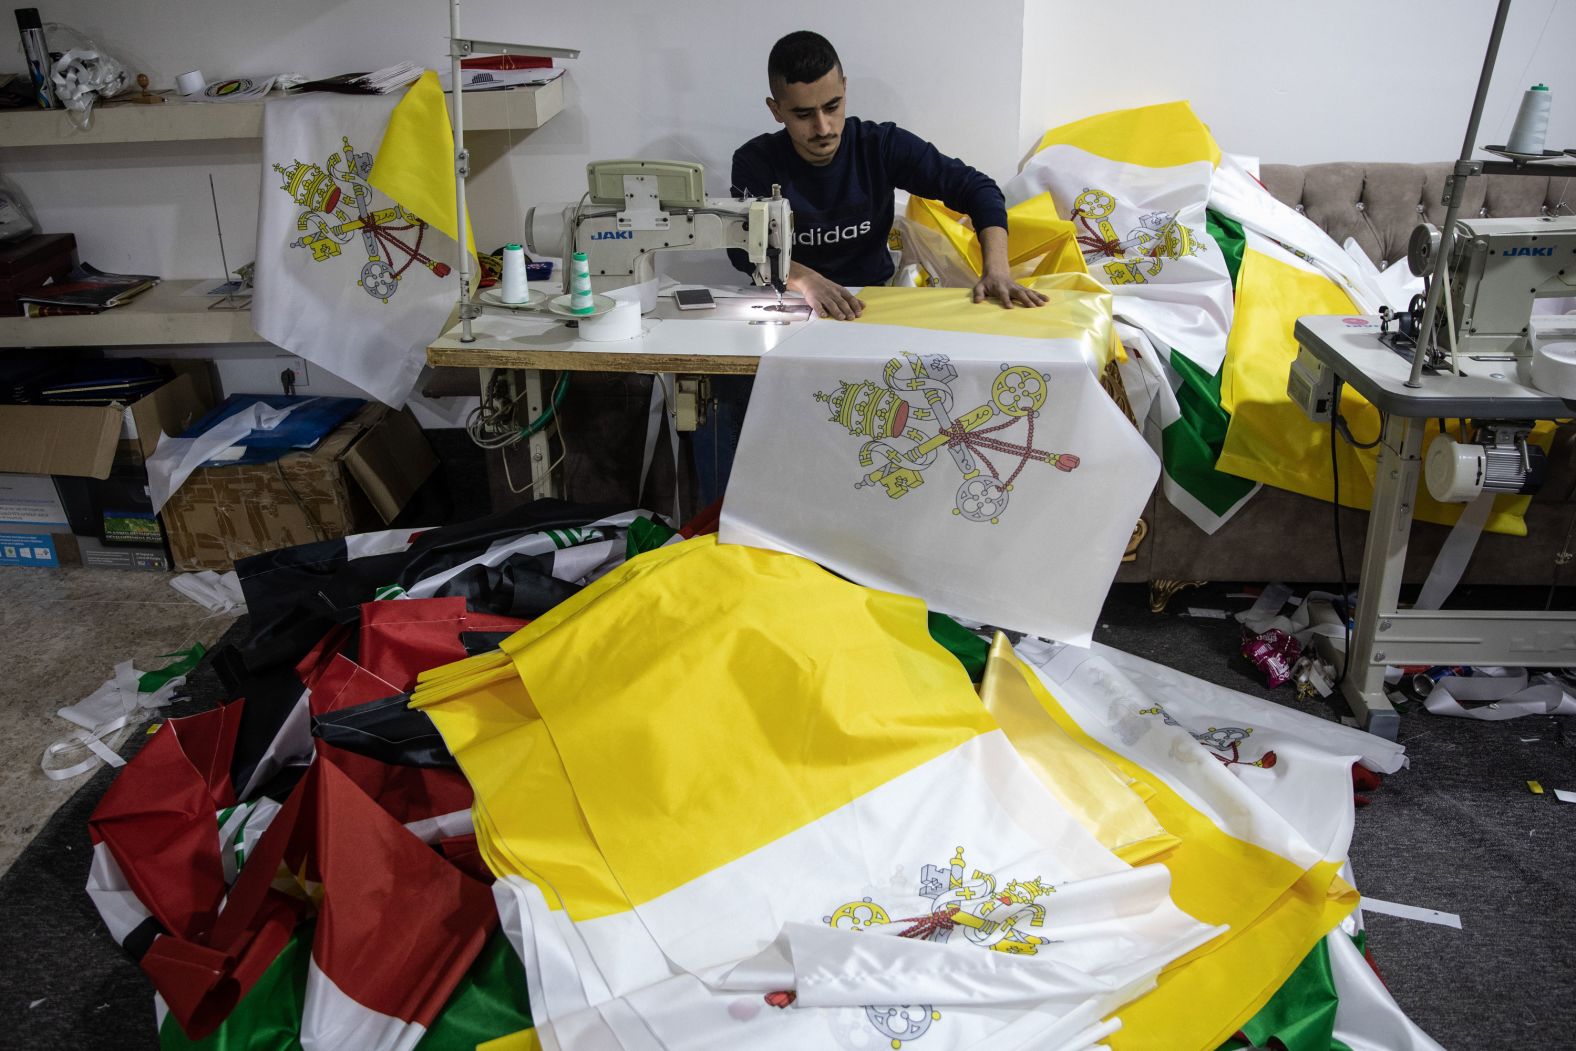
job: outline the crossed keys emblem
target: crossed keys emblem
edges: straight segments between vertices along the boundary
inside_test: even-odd
[[[348,137],[342,137],[343,148],[329,156],[326,167],[297,161],[288,168],[275,163],[272,168],[281,175],[281,186],[303,209],[295,223],[302,236],[289,247],[309,249],[316,263],[341,255],[341,248],[360,236],[367,259],[360,272],[358,285],[374,298],[387,303],[412,264],[418,263],[439,278],[447,276],[451,268],[420,251],[428,224],[398,204],[385,208],[372,207],[373,189],[366,180],[373,166],[372,154],[354,150]],[[407,243],[400,235],[413,236],[414,243]]]
[[[1034,447],[1035,424],[1047,400],[1049,376],[1027,365],[1003,365],[992,383],[990,402],[956,413],[951,384],[959,375],[947,356],[905,353],[886,362],[882,383],[843,381],[835,394],[817,392],[815,399],[829,404],[831,421],[845,426],[853,436],[865,438],[857,456],[865,472],[855,488],[880,486],[895,500],[922,486],[925,473],[944,451],[963,476],[952,512],[970,521],[998,523],[1018,479],[1030,461],[1043,462],[1067,473],[1078,467],[1079,457],[1069,453],[1053,453]],[[992,457],[1004,457],[1011,470],[1003,472]],[[1022,441],[1013,440],[1021,427]]]
[[[1206,248],[1190,228],[1179,222],[1174,213],[1158,211],[1139,216],[1137,225],[1124,237],[1119,236],[1111,218],[1119,203],[1114,195],[1099,188],[1086,188],[1075,198],[1070,218],[1082,229],[1076,238],[1087,264],[1099,263],[1111,285],[1142,284],[1161,273],[1166,260],[1198,254]]]

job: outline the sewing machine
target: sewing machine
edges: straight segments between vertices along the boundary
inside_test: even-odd
[[[1413,273],[1434,275],[1438,302],[1430,325],[1424,303],[1376,317],[1311,316],[1299,319],[1294,328],[1300,351],[1289,376],[1288,393],[1315,421],[1340,413],[1335,382],[1348,384],[1381,412],[1383,424],[1354,625],[1343,692],[1363,728],[1394,740],[1399,718],[1384,692],[1384,669],[1397,665],[1479,665],[1553,667],[1576,665],[1576,613],[1401,609],[1398,600],[1423,456],[1424,423],[1429,419],[1471,420],[1474,438],[1460,443],[1441,435],[1429,448],[1428,483],[1436,500],[1465,501],[1536,490],[1543,453],[1526,441],[1533,421],[1569,417],[1576,402],[1576,327],[1568,317],[1531,313],[1537,298],[1576,295],[1576,218],[1466,219],[1455,223],[1447,268],[1440,269],[1440,231],[1424,223],[1413,234],[1409,259]]]
[[[1544,345],[1558,338],[1559,322],[1552,318],[1532,319],[1535,299],[1576,296],[1576,217],[1536,217],[1459,220],[1451,243],[1450,276],[1444,295],[1445,308],[1436,312],[1433,343],[1440,353],[1429,365],[1441,366],[1446,348],[1475,361],[1514,360],[1520,383],[1538,386],[1533,374],[1533,361]],[[1441,236],[1438,229],[1424,222],[1415,229],[1409,242],[1408,263],[1412,273],[1423,277],[1435,271]],[[1545,392],[1576,400],[1576,384],[1564,383],[1544,378]],[[1549,368],[1539,368],[1540,377],[1553,377]]]
[[[526,218],[526,248],[533,253],[567,258],[578,250],[587,253],[593,291],[597,292],[655,281],[654,255],[661,251],[741,248],[753,264],[755,283],[784,292],[792,252],[793,224],[788,202],[773,188],[773,197],[750,200],[705,197],[702,165],[687,162],[640,160],[613,160],[588,163],[588,196],[579,204],[532,207]]]

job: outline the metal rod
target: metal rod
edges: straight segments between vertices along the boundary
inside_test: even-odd
[[[450,0],[451,87],[453,98],[453,128],[455,152],[456,218],[459,261],[459,309],[462,327],[461,342],[469,343],[475,340],[469,308],[470,254],[467,248],[468,241],[466,195],[466,177],[468,173],[468,155],[464,145],[463,88],[461,49],[457,43],[459,39],[459,0]]]
[[[1511,0],[1499,0],[1459,161],[1448,181],[1449,201],[1443,226],[1433,279],[1430,283],[1407,386],[1413,388],[1420,387],[1422,372],[1429,348],[1434,340],[1434,323],[1445,282],[1449,280],[1449,264],[1456,220],[1459,213],[1468,175],[1465,170],[1469,166],[1475,149],[1482,114]],[[1454,319],[1446,319],[1448,325]]]

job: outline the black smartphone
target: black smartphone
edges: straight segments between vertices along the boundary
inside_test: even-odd
[[[679,289],[674,291],[674,300],[680,310],[694,310],[711,309],[715,307],[715,302],[710,292],[706,288],[698,289]]]

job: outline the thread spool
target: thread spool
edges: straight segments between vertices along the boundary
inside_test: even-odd
[[[191,70],[176,77],[176,85],[178,93],[183,96],[191,96],[201,93],[206,85],[204,74],[199,70]]]
[[[503,247],[500,297],[504,303],[514,304],[525,302],[528,297],[528,289],[524,253],[522,246],[518,244],[508,244]]]
[[[595,309],[593,301],[587,253],[577,252],[572,255],[571,266],[571,295],[570,308],[572,313],[579,315],[593,313]]]
[[[1525,92],[1506,147],[1512,153],[1540,154],[1544,152],[1553,94],[1544,84],[1538,84]]]

